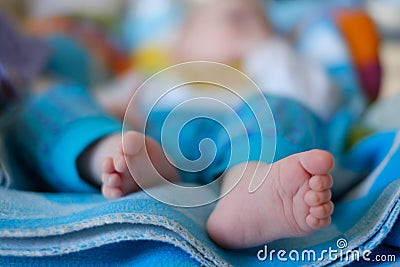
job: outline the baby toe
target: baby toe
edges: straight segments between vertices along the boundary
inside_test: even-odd
[[[102,178],[103,184],[109,187],[117,187],[121,185],[122,181],[121,176],[117,173],[114,173],[110,174],[103,174]]]
[[[119,198],[123,196],[123,193],[121,189],[117,187],[110,187],[103,185],[102,188],[102,193],[106,198],[111,199],[115,199]]]
[[[329,201],[330,201],[331,197],[331,192],[330,190],[326,190],[322,192],[319,192],[311,190],[305,194],[304,199],[307,205],[311,206],[311,207],[320,205]]]
[[[123,173],[129,170],[128,169],[128,168],[124,155],[120,154],[114,158],[114,162],[116,171],[121,172],[119,173]]]
[[[315,191],[323,191],[327,190],[331,188],[333,184],[333,180],[331,175],[329,174],[325,174],[327,175],[316,175],[310,178],[309,183],[310,188]]]
[[[104,159],[102,163],[102,168],[103,172],[107,173],[111,173],[115,171],[113,160],[111,157],[108,157]]]
[[[310,214],[315,217],[319,219],[324,219],[328,217],[333,213],[334,207],[333,203],[330,201],[328,202],[323,204],[315,207],[311,207],[310,210]]]
[[[306,217],[306,221],[310,228],[311,228],[315,230],[319,230],[328,226],[331,222],[331,217],[329,217],[322,219],[317,218],[311,215],[309,215]]]

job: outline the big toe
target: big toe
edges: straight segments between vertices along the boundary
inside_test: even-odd
[[[323,150],[314,149],[314,150],[307,151],[299,154],[299,160],[304,169],[311,174],[318,175],[324,175],[326,174],[333,168],[334,162],[333,156],[328,152]]]
[[[145,136],[142,134],[138,132],[133,131],[129,131],[124,134],[123,139],[123,152],[128,155],[134,155],[138,154],[141,149],[145,146]]]

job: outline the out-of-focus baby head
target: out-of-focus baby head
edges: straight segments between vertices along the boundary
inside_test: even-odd
[[[175,48],[175,54],[176,60],[180,62],[198,60],[203,60],[214,61],[228,64],[239,61],[248,49],[268,38],[270,28],[261,3],[257,0],[227,0],[223,1],[213,0],[205,0],[201,1],[193,1],[192,10],[188,18],[179,35]]]

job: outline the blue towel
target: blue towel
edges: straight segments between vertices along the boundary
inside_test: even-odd
[[[400,170],[398,163],[400,159],[400,132],[378,134],[361,142],[350,154],[359,157],[357,164],[374,168],[370,175],[336,204],[332,225],[307,237],[279,240],[262,246],[244,250],[224,250],[214,244],[208,237],[205,230],[206,220],[213,208],[213,204],[196,208],[179,208],[166,205],[151,198],[144,192],[139,192],[114,201],[108,201],[98,194],[56,193],[37,193],[6,189],[0,189],[0,266],[36,264],[58,265],[109,265],[114,264],[136,266],[191,266],[195,265],[214,266],[280,266],[289,263],[300,266],[305,265],[325,266],[329,264],[340,266],[353,262],[354,265],[369,263],[377,264],[375,256],[391,258],[393,254],[399,256],[400,244],[400,224],[397,220],[400,212]],[[369,157],[364,156],[366,148],[381,149],[386,153],[368,153]],[[363,263],[354,257],[359,254]],[[161,186],[151,190],[165,190]],[[300,261],[291,261],[297,257]]]

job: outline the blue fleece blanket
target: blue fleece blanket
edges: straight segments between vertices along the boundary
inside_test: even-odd
[[[355,265],[368,264],[394,264],[400,262],[400,224],[397,219],[400,212],[400,133],[388,133],[378,135],[363,142],[352,151],[351,158],[358,156],[357,164],[366,164],[375,170],[337,203],[331,226],[308,237],[281,240],[251,249],[231,251],[219,248],[208,237],[205,230],[206,219],[213,208],[212,204],[196,208],[177,208],[163,204],[151,198],[142,191],[114,201],[108,201],[99,194],[38,193],[8,189],[0,189],[0,266],[36,264],[54,265],[58,266],[71,265],[186,266],[200,265],[209,266],[280,266],[285,264],[322,266],[330,264],[339,266],[351,263]],[[376,153],[365,153],[365,149],[375,149]],[[161,187],[151,190],[165,190]],[[377,262],[383,259],[387,262]]]

